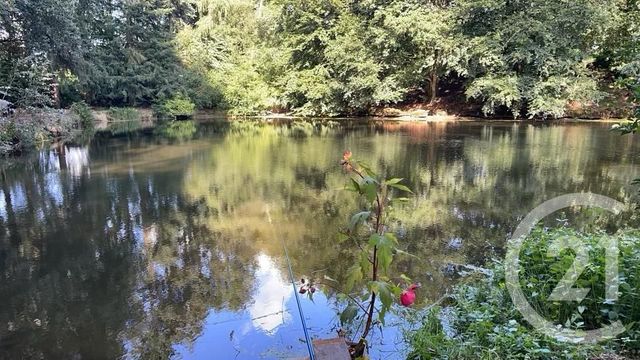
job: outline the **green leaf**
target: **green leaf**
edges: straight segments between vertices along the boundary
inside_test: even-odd
[[[400,278],[407,283],[412,283],[412,282],[411,278],[404,274],[402,274],[401,273]]]
[[[387,325],[385,323],[385,319],[387,311],[387,307],[386,306],[382,306],[384,307],[381,307],[378,313],[378,320],[383,326]]]
[[[349,228],[350,231],[354,231],[357,227],[359,225],[364,222],[370,217],[371,213],[370,211],[362,211],[364,212],[360,212],[353,215],[350,221]]]
[[[352,289],[353,289],[354,285],[363,279],[363,274],[361,268],[358,264],[355,264],[348,270],[346,283],[345,288],[346,286],[345,291],[348,292]]]
[[[361,271],[363,274],[367,274],[371,272],[372,268],[372,265],[369,258],[369,254],[366,252],[361,252],[360,257],[360,263],[359,261]]]
[[[365,177],[361,186],[360,187],[361,191],[369,202],[373,202],[376,199],[377,195],[378,187],[377,183],[374,178],[369,177]]]
[[[392,184],[388,186],[390,186],[399,190],[404,191],[411,193],[413,193],[407,186],[400,184]]]
[[[384,307],[390,308],[394,301],[392,286],[388,283],[383,281],[374,281],[370,283],[369,287],[371,291],[376,293]]]
[[[398,241],[395,234],[389,232],[382,235],[376,233],[372,234],[369,239],[369,245],[373,246],[384,247],[391,247],[398,244]]]
[[[399,178],[394,178],[386,181],[385,182],[386,185],[390,185],[397,184],[403,180],[405,179]]]
[[[343,233],[338,233],[337,236],[337,241],[338,243],[342,243],[350,238],[349,237],[347,234]]]
[[[372,234],[369,239],[369,245],[377,247],[377,257],[382,271],[386,273],[393,259],[393,251],[397,243],[397,239],[393,233],[384,233],[386,235]]]
[[[388,232],[384,234],[384,236],[387,241],[389,242],[390,246],[399,244],[398,243],[398,240],[394,233]]]
[[[374,184],[364,184],[363,187],[363,193],[368,202],[372,202],[376,200],[377,192],[377,186]]]
[[[350,304],[341,312],[340,317],[340,321],[342,325],[348,324],[352,322],[358,314],[358,306],[354,304]]]
[[[373,177],[377,177],[377,175],[376,173],[372,171],[371,167],[367,164],[363,162],[357,162],[357,163],[365,172],[368,176]]]
[[[351,184],[353,188],[353,190],[359,193],[361,193],[361,191],[359,183],[353,178],[351,178]]]
[[[375,233],[369,236],[369,245],[374,246],[378,246],[385,241],[384,237],[383,236],[378,234],[379,233]]]
[[[379,263],[380,269],[384,273],[388,272],[389,267],[393,260],[393,255],[392,250],[393,248],[389,246],[380,246],[382,247],[378,247],[377,256]]]

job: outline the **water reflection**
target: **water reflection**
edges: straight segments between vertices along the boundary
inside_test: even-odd
[[[284,311],[284,305],[288,302],[292,295],[292,288],[289,282],[283,280],[282,276],[274,261],[264,254],[257,255],[257,268],[255,273],[256,283],[260,285],[255,291],[254,301],[248,308],[255,329],[261,330],[268,334],[273,335],[275,330],[281,325],[291,320],[291,316],[288,312]]]
[[[358,205],[341,189],[346,180],[335,160],[345,148],[386,174],[405,178],[417,194],[408,206],[396,210],[401,221],[394,225],[406,249],[418,258],[398,258],[393,274],[406,273],[425,284],[419,301],[424,304],[438,298],[455,280],[446,269],[464,263],[482,264],[487,256],[500,255],[505,240],[519,218],[545,199],[568,192],[591,191],[625,201],[634,192],[627,184],[640,174],[634,155],[639,148],[632,138],[609,133],[606,125],[569,124],[549,127],[512,123],[431,123],[347,122],[340,126],[319,122],[310,125],[230,123],[170,126],[171,140],[155,136],[135,136],[96,141],[89,147],[45,151],[3,167],[0,200],[0,346],[0,358],[169,358],[276,358],[304,356],[300,325],[282,257],[282,241],[286,241],[296,275],[321,281],[325,275],[341,282],[355,255],[349,246],[336,244],[334,235]],[[312,301],[302,303],[315,336],[333,335],[336,324],[334,291],[327,288]],[[389,344],[390,332],[373,356],[379,359],[402,345]]]

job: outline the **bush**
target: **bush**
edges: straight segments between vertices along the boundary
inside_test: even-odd
[[[640,285],[640,250],[637,246],[640,235],[639,230],[624,230],[614,235],[598,232],[590,236],[565,228],[551,230],[535,229],[524,244],[520,256],[520,285],[531,305],[541,316],[570,328],[586,330],[598,328],[616,319],[621,319],[627,328],[626,332],[613,341],[599,345],[578,345],[562,342],[538,333],[524,320],[512,302],[506,286],[503,267],[499,262],[492,265],[493,275],[456,286],[452,294],[453,304],[444,312],[436,308],[428,313],[421,328],[410,336],[412,351],[409,359],[493,359],[500,356],[507,356],[511,359],[583,359],[607,351],[627,351],[637,349],[640,336],[640,304],[636,301],[638,285]],[[548,300],[550,294],[574,262],[575,256],[572,251],[562,251],[558,257],[547,257],[548,248],[553,241],[567,236],[578,238],[589,253],[590,263],[575,284],[575,288],[591,288],[590,294],[581,302],[556,302]],[[605,270],[604,252],[598,244],[614,236],[618,242],[620,254],[620,297],[613,305],[603,302],[605,290],[604,274]],[[452,328],[447,333],[440,320],[444,316],[451,318]]]
[[[40,109],[20,110],[14,115],[6,119],[0,119],[0,155],[6,155],[21,152],[28,149],[34,148],[48,144],[53,141],[61,141],[66,142],[75,141],[83,136],[83,132],[79,127],[82,122],[80,116],[73,112],[61,110],[46,109]]]
[[[108,116],[108,121],[125,121],[127,122],[140,121],[140,115],[135,108],[113,108],[113,107],[109,109]]]
[[[107,116],[108,118],[108,123],[107,130],[113,135],[117,135],[131,133],[139,130],[142,126],[140,114],[135,108],[110,108]]]
[[[83,101],[72,104],[70,108],[72,112],[76,114],[79,118],[79,122],[80,128],[84,131],[89,132],[95,130],[95,119],[93,115],[89,106]]]
[[[229,109],[231,114],[236,115],[254,115],[262,113],[276,105],[273,95],[275,90],[266,83],[261,75],[252,63],[248,62],[244,62],[231,65],[221,72],[212,72],[209,76],[211,85],[220,89],[224,99],[224,106]]]
[[[78,76],[67,70],[60,73],[58,81],[59,81],[60,105],[64,108],[71,106],[76,103],[83,102],[83,99],[81,91],[81,87]]]
[[[195,105],[186,95],[179,94],[170,99],[166,100],[161,106],[155,108],[159,116],[169,116],[174,118],[179,117],[188,117],[192,116],[195,110]]]

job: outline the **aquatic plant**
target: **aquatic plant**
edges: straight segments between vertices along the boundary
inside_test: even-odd
[[[170,117],[174,118],[183,117],[191,117],[194,113],[195,109],[195,105],[190,98],[182,94],[179,94],[165,101],[159,106],[155,106],[155,112],[161,117]]]

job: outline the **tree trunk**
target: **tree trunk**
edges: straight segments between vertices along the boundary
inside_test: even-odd
[[[58,78],[57,76],[54,76],[54,81],[52,85],[53,89],[53,102],[54,108],[59,109],[61,108],[61,104],[60,89],[59,85]]]
[[[433,103],[436,99],[437,98],[438,80],[438,76],[436,71],[435,70],[430,73],[429,86],[430,84],[429,97],[429,103]]]

